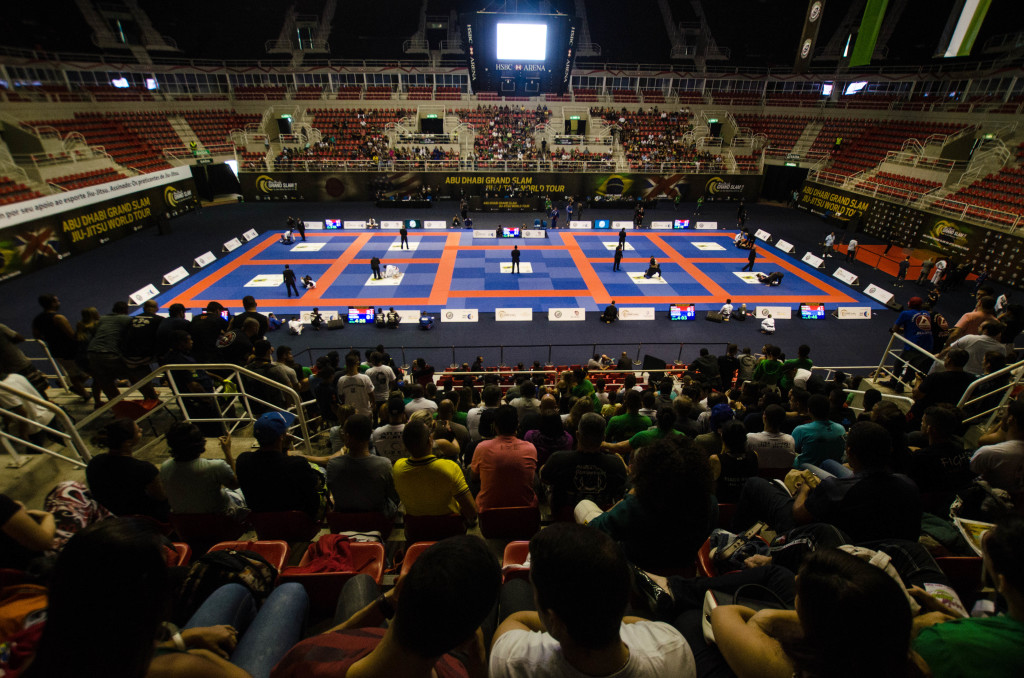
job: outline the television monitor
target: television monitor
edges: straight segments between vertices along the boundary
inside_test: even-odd
[[[685,306],[681,305],[671,305],[669,310],[670,316],[670,320],[676,321],[683,320],[695,320],[695,306],[690,304]]]
[[[407,229],[416,229],[423,228],[423,222],[419,220],[405,220],[404,223]]]
[[[338,219],[325,219],[324,224],[325,230],[338,230],[343,228],[342,220]]]
[[[348,307],[348,324],[373,324],[375,317],[375,308],[373,307],[362,308],[356,307]]]
[[[690,229],[690,220],[677,220],[679,219],[673,221],[673,229]]]
[[[809,304],[805,303],[801,303],[799,308],[800,310],[800,316],[802,320],[808,320],[825,319],[825,307],[823,303]]]
[[[547,24],[541,23],[514,23],[498,22],[496,29],[497,33],[496,58],[501,61],[545,61],[546,57],[547,37]]]
[[[600,219],[594,221],[594,229],[608,230],[611,228],[611,224],[610,220],[606,219]]]
[[[521,231],[520,227],[502,227],[500,231],[500,237],[505,238],[521,238]]]

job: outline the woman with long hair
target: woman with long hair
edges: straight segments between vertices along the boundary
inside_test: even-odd
[[[208,513],[235,514],[245,506],[235,471],[230,436],[222,436],[219,440],[225,459],[201,459],[206,449],[206,439],[199,427],[190,422],[175,422],[166,435],[172,458],[165,461],[160,467],[159,476],[169,501],[172,512],[189,514]]]
[[[168,519],[169,507],[159,477],[158,470],[153,464],[133,457],[133,451],[142,438],[141,430],[135,421],[129,418],[119,418],[109,424],[97,434],[93,442],[106,448],[107,452],[93,457],[86,469],[86,476],[89,487],[95,499],[108,510],[119,516],[144,515],[163,522]]]
[[[286,584],[276,589],[257,614],[251,596],[243,586],[234,583],[215,590],[192,620],[216,620],[208,626],[189,625],[182,631],[162,622],[170,613],[171,586],[159,536],[143,522],[130,519],[109,519],[93,524],[70,539],[56,562],[50,587],[47,620],[41,639],[21,678],[65,678],[69,676],[102,676],[106,678],[209,677],[238,678],[269,675],[271,668],[299,638],[309,600],[300,584]]]

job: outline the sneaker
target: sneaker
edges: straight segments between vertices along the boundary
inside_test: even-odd
[[[659,616],[664,616],[671,612],[674,602],[669,592],[664,589],[652,580],[648,575],[635,565],[631,565],[633,576],[633,589],[643,597],[650,610]]]

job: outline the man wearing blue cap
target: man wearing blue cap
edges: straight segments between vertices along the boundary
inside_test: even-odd
[[[288,454],[292,444],[287,432],[296,421],[295,415],[287,412],[274,411],[263,414],[253,425],[253,435],[259,445],[259,449],[241,454],[236,461],[237,476],[248,506],[254,512],[275,512],[295,510],[303,511],[315,518],[320,506],[320,487],[323,479],[305,458]]]

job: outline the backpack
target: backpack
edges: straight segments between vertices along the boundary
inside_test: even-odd
[[[246,587],[258,604],[272,592],[278,573],[277,569],[259,554],[251,551],[221,550],[206,553],[191,564],[182,582],[178,597],[178,620],[188,620],[209,596],[221,586],[232,583],[237,583]]]

